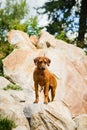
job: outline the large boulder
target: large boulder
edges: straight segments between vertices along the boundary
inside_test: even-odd
[[[28,49],[26,48],[31,49],[32,47],[32,49],[36,48],[32,45],[31,41],[26,33],[23,32],[18,30],[14,31],[16,30],[10,30],[12,31],[8,32],[7,37],[8,35],[8,41],[13,45],[18,48],[24,49]]]
[[[67,108],[68,107],[64,106],[61,102],[52,102],[54,103],[49,103],[47,106],[41,103],[37,104],[30,104],[25,107],[24,112],[24,113],[28,120],[31,127],[31,130],[35,130],[37,127],[37,130],[59,130],[57,129],[64,130],[75,130],[76,124],[75,126],[75,122],[72,119],[70,112]]]
[[[4,90],[0,90],[0,117],[5,117],[15,122],[16,126],[16,127],[21,126],[26,127],[26,130],[30,130],[28,122],[26,119],[25,115],[24,117],[23,109],[23,105],[16,101],[14,97],[12,97],[12,96],[9,92]]]
[[[34,36],[30,38],[29,39],[28,35],[26,40],[26,34],[20,31],[16,30],[12,30],[8,35],[9,42],[12,44],[16,44],[17,48],[9,55],[3,60],[3,67],[5,75],[6,75],[11,78],[12,81],[19,84],[23,89],[21,100],[17,94],[13,92],[14,93],[9,92],[12,97],[16,102],[25,101],[23,102],[22,103],[22,111],[23,109],[25,115],[29,122],[30,126],[32,130],[38,127],[38,129],[37,130],[41,129],[45,130],[46,129],[52,129],[71,130],[75,130],[78,126],[74,123],[78,120],[73,120],[72,117],[74,118],[78,115],[85,114],[87,113],[87,57],[82,49],[70,44],[68,44],[64,41],[55,39],[55,37],[45,31],[42,31],[40,35],[37,39],[35,45],[35,41],[36,37],[33,41]],[[33,73],[35,66],[33,60],[38,56],[44,56],[48,57],[51,59],[51,63],[48,69],[53,73],[54,73],[57,79],[58,84],[57,85],[57,89],[56,94],[55,101],[46,105],[43,104],[43,92],[40,93],[40,100],[38,104],[34,105],[33,102],[35,97],[34,90],[34,86],[33,77]]]
[[[87,130],[87,114],[85,114],[77,116],[74,120],[76,123],[77,130]]]

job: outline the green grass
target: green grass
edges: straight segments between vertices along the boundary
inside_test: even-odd
[[[11,120],[7,118],[0,117],[0,130],[13,130],[11,129],[16,127],[15,123]]]
[[[22,90],[22,89],[19,85],[15,84],[10,84],[12,83],[8,84],[5,88],[2,89],[6,90],[10,90],[8,89],[13,90]]]

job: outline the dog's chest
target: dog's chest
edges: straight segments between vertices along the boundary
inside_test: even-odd
[[[47,77],[46,76],[44,73],[38,73],[38,75],[37,76],[39,81],[42,80],[44,81],[44,79],[45,81]]]
[[[37,78],[38,82],[40,86],[44,86],[48,80],[48,78],[46,74],[44,73],[38,73]]]

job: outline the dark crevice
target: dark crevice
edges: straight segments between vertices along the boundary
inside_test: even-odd
[[[31,130],[31,118],[27,117],[29,118],[26,118],[28,121],[30,129]]]

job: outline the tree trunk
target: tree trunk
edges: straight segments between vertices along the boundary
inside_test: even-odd
[[[77,45],[78,46],[83,48],[84,46],[84,38],[86,31],[86,25],[87,11],[87,1],[86,0],[82,0],[81,3],[81,8],[80,15],[79,28],[78,40]]]

